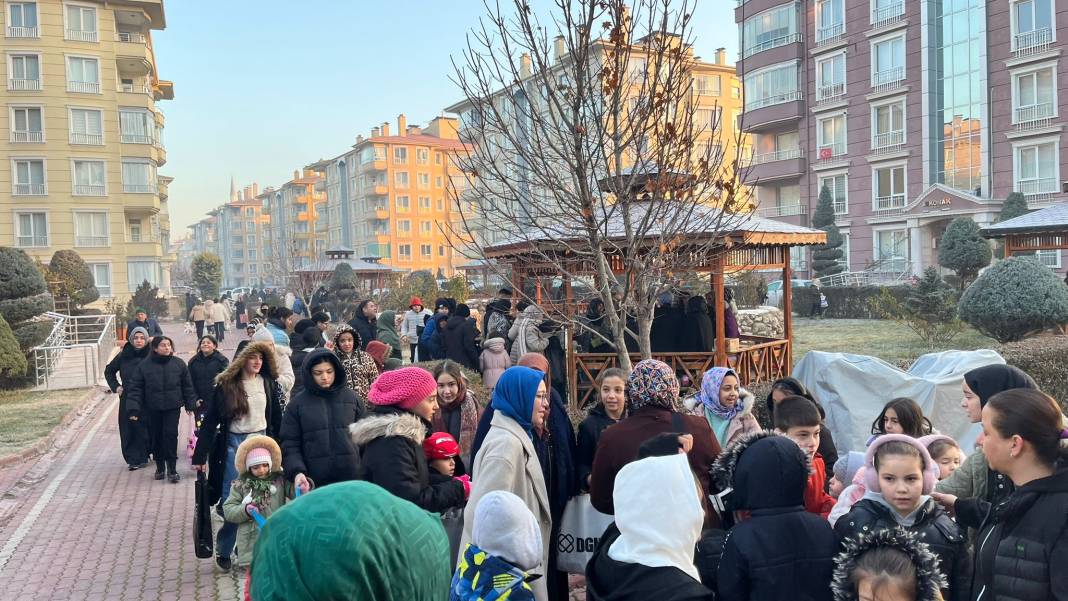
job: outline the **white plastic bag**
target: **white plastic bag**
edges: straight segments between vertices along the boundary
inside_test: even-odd
[[[600,513],[592,506],[589,494],[581,494],[570,499],[562,516],[560,529],[555,542],[557,546],[557,569],[568,573],[583,574],[597,544],[607,527],[614,522],[613,516]]]

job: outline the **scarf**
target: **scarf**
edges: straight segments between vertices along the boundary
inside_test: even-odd
[[[727,375],[731,375],[740,381],[736,373],[733,369],[722,367],[714,367],[705,372],[698,396],[705,409],[706,417],[715,416],[728,422],[734,419],[744,408],[744,400],[740,397],[733,407],[727,407],[722,404],[720,398],[720,391],[723,381]]]
[[[648,405],[656,406],[676,412],[681,412],[678,398],[679,392],[679,383],[672,369],[665,363],[651,359],[647,359],[636,364],[628,378],[627,396],[630,403],[630,410],[634,411]]]

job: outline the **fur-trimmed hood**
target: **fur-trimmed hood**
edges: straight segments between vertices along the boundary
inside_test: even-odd
[[[332,340],[334,347],[334,352],[340,357],[344,358],[340,349],[339,340],[342,334],[347,332],[352,334],[354,339],[354,354],[360,351],[362,347],[362,339],[358,331],[348,324],[340,324],[337,328]]]
[[[880,547],[890,547],[905,553],[916,568],[917,586],[914,598],[918,601],[933,601],[941,599],[940,589],[948,586],[946,579],[940,571],[938,558],[925,543],[920,542],[916,534],[899,528],[872,531],[862,536],[846,538],[843,543],[844,549],[835,559],[835,569],[831,587],[835,601],[858,601],[859,597],[850,580],[859,558],[867,551]]]
[[[397,412],[373,413],[349,426],[350,436],[355,446],[362,447],[377,439],[393,436],[399,436],[407,438],[417,445],[421,445],[427,434],[427,428],[424,422],[416,415],[408,412],[398,411]]]
[[[275,354],[275,348],[270,343],[259,341],[252,341],[242,349],[226,369],[217,375],[214,380],[214,385],[219,385],[224,382],[239,378],[244,365],[249,356],[254,353],[260,353],[263,358],[263,365],[259,374],[274,380],[278,377],[278,369]]]
[[[282,472],[282,454],[281,449],[276,441],[267,436],[261,435],[254,435],[246,438],[239,446],[235,454],[235,466],[240,476],[248,472],[245,464],[248,453],[252,450],[258,448],[265,448],[271,453],[271,472]]]
[[[750,510],[804,506],[804,491],[813,465],[795,442],[774,431],[759,431],[744,436],[728,446],[712,466],[710,474],[717,487],[722,490],[732,488],[729,505],[731,510],[745,509]]]

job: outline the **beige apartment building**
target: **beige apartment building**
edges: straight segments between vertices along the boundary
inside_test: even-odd
[[[0,244],[15,246],[46,263],[57,249],[75,249],[90,266],[102,298],[127,296],[144,279],[168,291],[175,256],[170,253],[167,190],[170,179],[156,174],[167,158],[163,143],[164,117],[156,101],[173,99],[173,83],[159,79],[150,32],[165,28],[163,0],[23,0],[3,2],[4,80],[2,91],[7,110],[0,111],[0,121],[9,135],[0,142],[4,156],[0,163]]]

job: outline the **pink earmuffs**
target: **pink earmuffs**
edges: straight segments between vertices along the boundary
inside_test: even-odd
[[[878,474],[874,464],[875,454],[879,447],[889,442],[903,442],[912,446],[918,450],[923,464],[923,487],[922,494],[927,495],[933,491],[940,472],[938,466],[931,457],[925,446],[918,440],[909,436],[900,434],[885,434],[877,438],[869,445],[865,457],[865,467],[864,474],[865,486],[868,491],[881,493]]]

